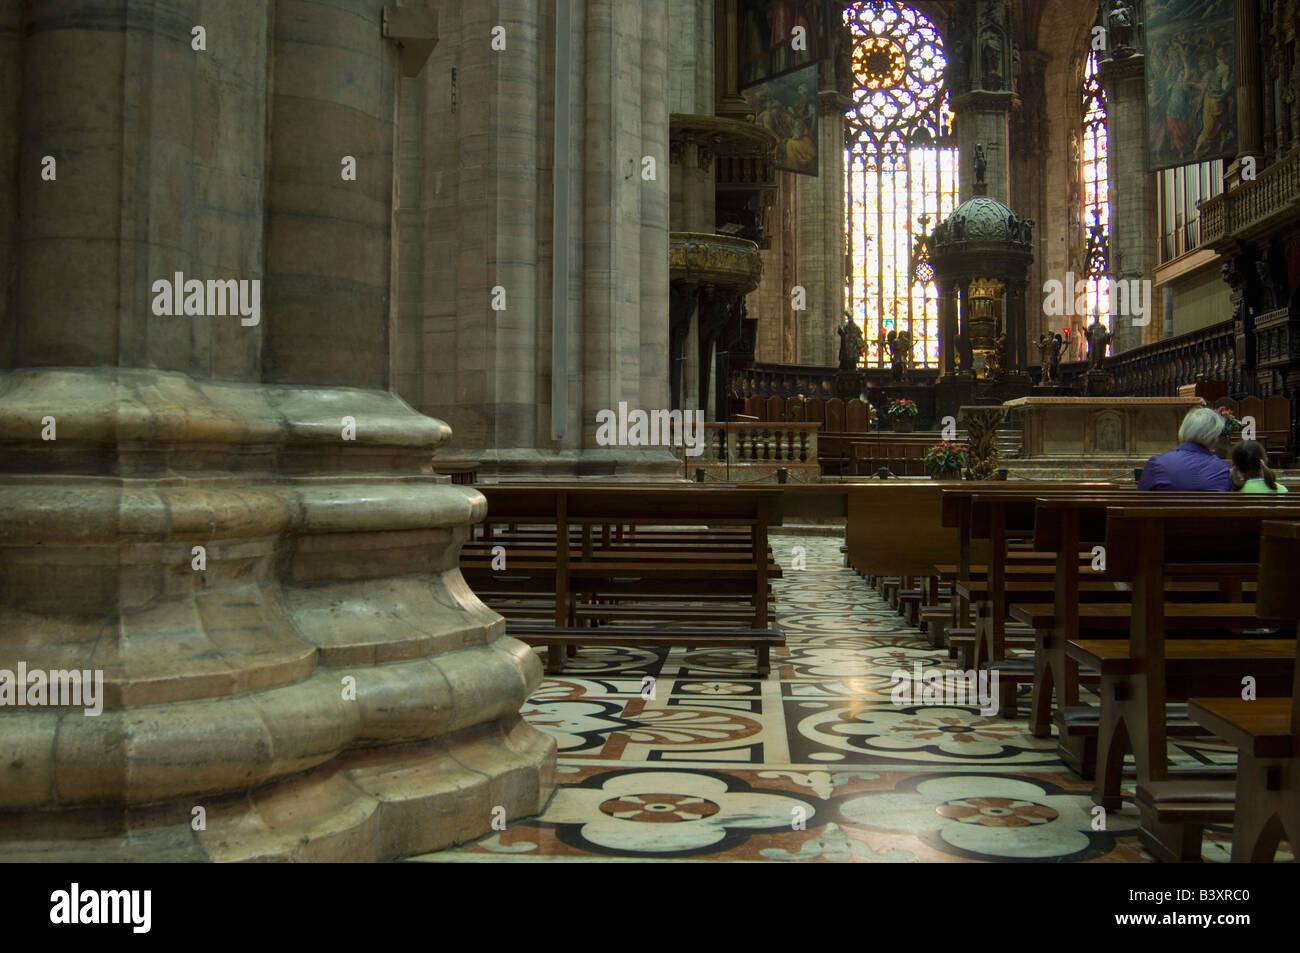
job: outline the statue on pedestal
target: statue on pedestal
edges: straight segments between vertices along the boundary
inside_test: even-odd
[[[1064,341],[1061,334],[1048,331],[1042,335],[1036,345],[1040,353],[1040,358],[1042,365],[1042,384],[1058,384],[1058,379],[1061,355],[1065,347]]]
[[[1113,339],[1113,333],[1094,315],[1094,321],[1086,330],[1089,371],[1101,371],[1107,348]]]
[[[839,359],[839,368],[841,372],[851,372],[857,369],[858,362],[862,355],[865,345],[865,341],[860,330],[847,312],[844,312],[843,321],[837,332],[840,336]]]
[[[974,161],[975,179],[976,183],[985,183],[987,163],[982,144],[976,143]]]

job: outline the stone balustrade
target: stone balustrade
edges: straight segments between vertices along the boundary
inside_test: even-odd
[[[1257,178],[1204,202],[1200,207],[1201,237],[1203,245],[1220,249],[1230,241],[1257,237],[1285,221],[1292,221],[1300,209],[1300,147],[1260,171]]]
[[[821,424],[805,422],[706,422],[704,426],[703,453],[694,456],[688,455],[680,448],[677,452],[684,462],[686,479],[698,479],[696,470],[704,470],[706,481],[747,482],[777,482],[777,471],[784,469],[790,482],[816,482],[820,475],[817,437]]]
[[[817,463],[817,435],[821,424],[804,422],[777,423],[767,422],[707,422],[705,426],[705,459],[711,462],[792,464]]]

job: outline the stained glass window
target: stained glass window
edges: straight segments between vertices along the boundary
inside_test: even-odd
[[[1111,327],[1109,265],[1109,204],[1107,109],[1105,90],[1097,76],[1097,53],[1094,49],[1086,61],[1082,88],[1083,138],[1081,157],[1082,190],[1085,236],[1085,274],[1087,309],[1086,323],[1092,323],[1092,315],[1099,315],[1104,324]]]
[[[938,367],[940,349],[938,290],[926,268],[918,268],[914,277],[910,259],[918,237],[948,216],[957,205],[957,155],[948,138],[952,121],[942,80],[946,64],[939,32],[925,16],[897,0],[866,0],[848,5],[844,17],[852,32],[853,102],[846,115],[846,253],[850,264],[846,278],[846,309],[862,329],[867,345],[866,366],[886,366],[889,355],[881,340],[892,330],[909,330],[913,338],[913,364],[917,367]]]

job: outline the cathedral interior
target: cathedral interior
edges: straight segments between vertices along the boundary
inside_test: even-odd
[[[1278,565],[1294,557],[1300,394],[1300,1],[1245,0],[3,0],[0,9],[0,853],[2,861],[512,861],[1020,862],[1289,861],[1300,826],[1295,600]],[[1276,498],[1152,485],[1155,454],[1191,445],[1240,485],[1263,480]],[[1268,729],[1215,703],[1257,677]],[[1138,686],[1106,687],[1117,677],[1089,638],[1128,648]],[[946,674],[969,670],[991,696],[952,700]],[[1223,426],[1200,445],[1186,434],[1198,408]],[[1186,660],[1189,633],[1221,645]]]

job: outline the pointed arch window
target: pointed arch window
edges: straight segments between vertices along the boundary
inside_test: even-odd
[[[918,239],[951,213],[957,204],[957,154],[950,137],[951,117],[942,80],[946,63],[940,33],[924,15],[899,0],[866,0],[848,5],[844,15],[852,35],[853,103],[846,114],[846,308],[862,330],[867,344],[866,366],[883,367],[889,358],[881,339],[892,330],[912,332],[914,367],[939,366],[939,322],[938,289],[927,266],[912,268],[912,255]]]
[[[1083,133],[1081,159],[1085,269],[1084,277],[1087,305],[1085,323],[1090,323],[1096,313],[1107,327],[1111,327],[1109,263],[1110,211],[1108,161],[1107,101],[1104,87],[1098,77],[1098,55],[1095,50],[1090,52],[1085,65],[1081,94]]]

